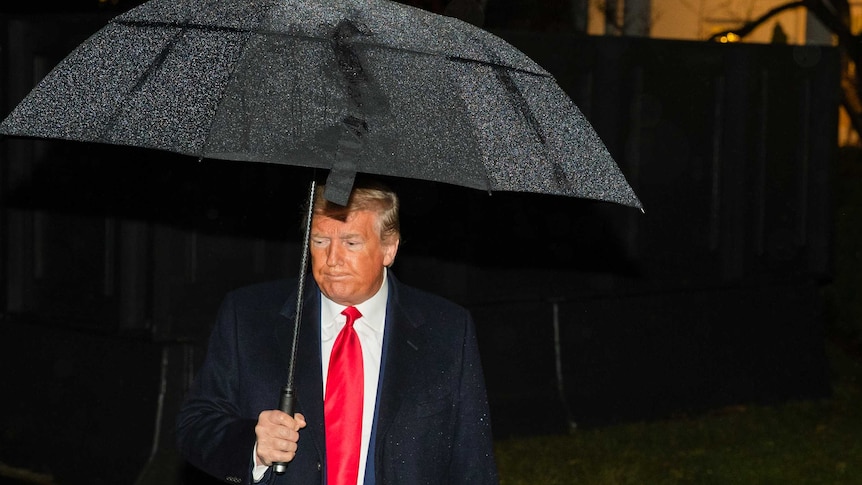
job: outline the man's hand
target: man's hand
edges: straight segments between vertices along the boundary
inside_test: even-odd
[[[298,413],[293,417],[279,410],[268,410],[260,413],[255,429],[257,440],[257,451],[256,455],[257,465],[263,465],[270,466],[274,463],[286,463],[291,461],[295,456],[297,450],[299,435],[299,430],[307,426],[303,415]]]

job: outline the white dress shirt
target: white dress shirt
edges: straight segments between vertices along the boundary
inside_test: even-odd
[[[364,475],[377,397],[377,390],[380,371],[388,291],[388,281],[384,270],[384,281],[377,293],[368,300],[355,306],[362,315],[354,324],[354,329],[359,337],[362,348],[364,377],[363,409],[359,471],[357,485],[364,485]],[[340,313],[347,307],[338,304],[321,295],[321,358],[323,382],[325,391],[331,351],[337,336],[346,323],[346,317]]]
[[[356,307],[362,315],[353,325],[362,347],[364,378],[363,410],[359,469],[357,485],[364,485],[364,476],[377,397],[377,392],[380,370],[388,293],[388,284],[387,271],[384,269],[384,279],[381,287],[376,294]],[[324,395],[331,351],[338,334],[346,323],[346,317],[340,313],[347,307],[338,304],[321,295],[320,335],[321,339],[321,360]],[[268,466],[255,466],[253,472],[254,482],[261,480]],[[253,452],[256,457],[256,446]]]

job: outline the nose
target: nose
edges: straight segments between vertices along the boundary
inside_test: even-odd
[[[331,267],[339,265],[341,261],[341,252],[338,244],[329,244],[327,248],[326,255],[326,264]]]

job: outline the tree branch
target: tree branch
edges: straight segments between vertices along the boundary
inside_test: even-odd
[[[756,19],[745,23],[742,27],[717,33],[709,37],[708,41],[715,41],[718,39],[731,33],[744,37],[748,35],[754,30],[772,17],[784,11],[801,7],[807,7],[808,0],[800,0],[781,5],[770,10]]]

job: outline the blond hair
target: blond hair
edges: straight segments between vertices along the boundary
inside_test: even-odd
[[[400,241],[400,227],[399,212],[400,204],[397,194],[382,183],[374,181],[356,181],[345,207],[325,199],[325,185],[319,185],[313,205],[313,215],[320,215],[343,221],[347,219],[350,213],[357,211],[370,211],[377,214],[376,223],[381,239],[385,243],[391,243],[393,238]]]

